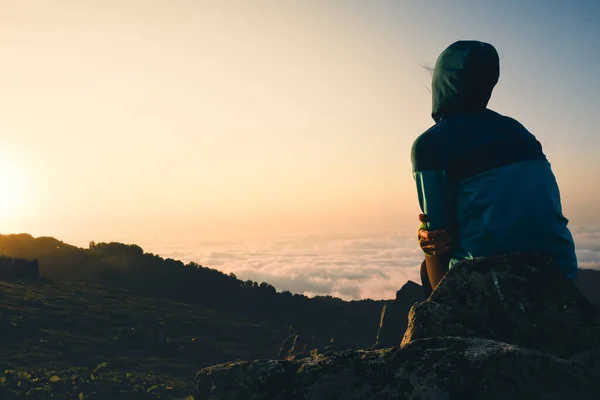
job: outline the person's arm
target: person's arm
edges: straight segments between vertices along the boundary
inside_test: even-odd
[[[421,223],[417,233],[417,238],[420,246],[424,253],[431,255],[445,254],[449,252],[454,241],[453,233],[444,229],[440,230],[430,231],[427,228],[427,216],[424,214],[419,214],[419,220]]]
[[[428,283],[429,289],[428,294],[432,291],[442,279],[447,271],[449,260],[448,255],[450,251],[452,243],[454,239],[451,233],[445,230],[428,231],[426,228],[426,215],[420,213],[419,218],[421,225],[418,234],[419,245],[425,254],[425,259],[421,267],[422,281],[424,273]]]
[[[419,236],[426,240],[435,241],[437,235],[444,235],[449,227],[449,209],[450,199],[444,172],[438,171],[415,172],[415,178],[417,182],[417,189],[421,210],[427,217],[427,222],[423,222],[426,228],[420,232]],[[425,258],[426,268],[432,290],[434,290],[442,279],[447,271],[448,264],[449,260],[447,255],[440,250],[437,254],[435,250],[430,251],[432,252],[425,251]]]
[[[416,184],[419,203],[421,210],[427,217],[426,221],[422,221],[425,225],[427,233],[425,236],[430,235],[432,240],[435,233],[430,231],[450,231],[452,227],[453,200],[450,186],[445,171],[442,167],[440,158],[436,151],[428,145],[427,141],[420,138],[413,145],[411,157],[413,165],[413,174]],[[448,259],[447,255],[424,252],[427,271],[432,288],[434,289],[443,277],[447,269]]]

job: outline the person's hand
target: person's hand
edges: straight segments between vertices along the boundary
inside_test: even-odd
[[[440,230],[430,231],[421,227],[418,232],[418,240],[421,248],[427,255],[443,255],[449,251],[454,238],[448,230]],[[420,214],[419,219],[421,223],[427,223],[427,218],[425,214]]]

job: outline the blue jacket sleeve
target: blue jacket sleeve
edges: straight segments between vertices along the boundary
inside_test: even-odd
[[[428,230],[451,229],[451,195],[445,172],[440,170],[431,170],[429,171],[418,171],[413,173],[416,182],[418,198],[421,210],[427,217],[428,221],[426,225]]]
[[[411,156],[413,171],[413,176],[416,182],[417,191],[420,207],[422,212],[427,215],[428,222],[426,226],[428,230],[448,229],[452,228],[453,197],[449,180],[444,167],[444,150],[438,141],[434,137],[429,134],[425,133],[414,141],[411,151]]]

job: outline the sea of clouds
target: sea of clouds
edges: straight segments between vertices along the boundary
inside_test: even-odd
[[[279,291],[289,291],[310,296],[319,295],[331,295],[348,300],[369,298],[374,299],[393,299],[397,290],[410,279],[420,284],[419,267],[423,256],[417,244],[415,232],[383,232],[378,234],[348,235],[320,235],[256,240],[206,241],[171,246],[147,244],[143,246],[146,251],[186,262],[195,261],[204,266],[217,269],[226,273],[234,273],[239,279],[270,283]],[[572,227],[580,268],[600,269],[600,226],[590,227]]]

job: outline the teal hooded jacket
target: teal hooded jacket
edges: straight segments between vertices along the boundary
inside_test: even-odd
[[[436,61],[432,82],[432,116],[436,124],[416,139],[410,151],[421,211],[428,216],[427,230],[448,229],[454,233],[456,240],[450,255],[449,268],[460,260],[518,252],[542,252],[551,255],[566,277],[574,279],[578,270],[574,242],[561,206],[560,192],[550,164],[542,150],[542,146],[526,128],[514,119],[501,115],[487,108],[493,89],[499,78],[499,57],[493,45],[476,41],[459,41],[449,46]]]

